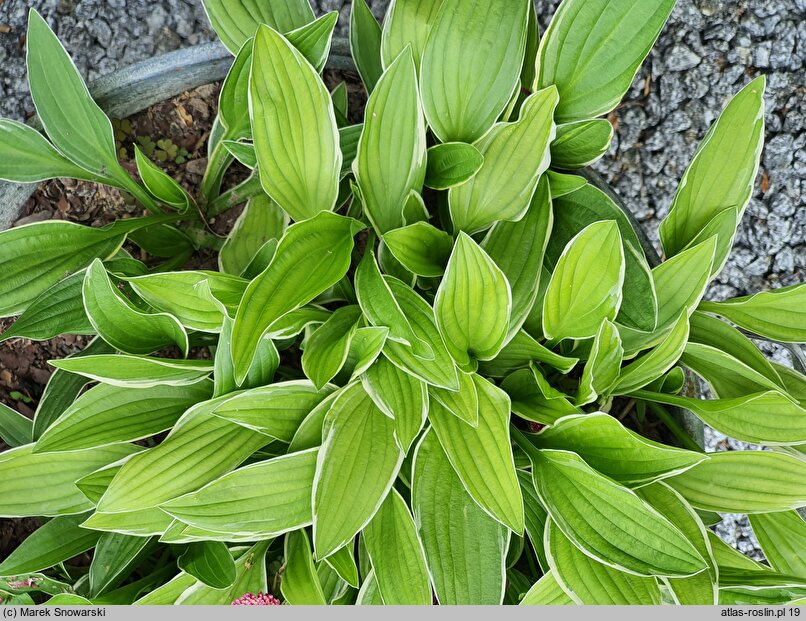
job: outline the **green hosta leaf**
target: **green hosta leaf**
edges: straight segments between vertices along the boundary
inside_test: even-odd
[[[596,117],[613,110],[627,91],[644,59],[652,47],[674,6],[674,0],[629,0],[625,2],[613,2],[609,0],[568,0],[557,10],[541,42],[539,53],[537,86],[541,88],[554,84],[560,91],[560,103],[556,117],[562,122]]]
[[[643,387],[661,377],[677,363],[685,348],[688,339],[689,329],[688,319],[685,312],[679,317],[663,342],[649,352],[628,365],[622,368],[618,379],[610,391],[614,394],[626,394]]]
[[[567,396],[551,388],[539,370],[534,366],[529,369],[521,369],[506,377],[500,386],[509,395],[512,401],[511,407],[513,412],[522,418],[543,424],[553,424],[562,417],[581,413],[580,409],[571,403]]]
[[[339,143],[339,136],[330,95],[313,67],[283,36],[268,26],[262,26],[257,33],[254,46],[250,90],[253,135],[262,185],[266,192],[295,220],[299,221],[333,209],[338,193],[339,175],[342,159]]]
[[[98,504],[98,512],[103,513],[117,513],[152,508],[199,488],[236,467],[255,451],[267,443],[266,436],[211,414],[215,407],[225,401],[225,397],[198,404],[190,409],[179,421],[165,440],[158,445],[127,461],[115,477]]]
[[[82,296],[83,270],[70,275],[45,291],[34,300],[12,326],[0,335],[0,342],[16,336],[36,340],[47,340],[61,334],[79,334],[90,335],[95,332],[86,315]]]
[[[101,534],[94,552],[89,572],[90,597],[96,597],[115,588],[133,573],[140,561],[150,552],[154,549],[154,540],[143,537],[135,537],[113,533]]]
[[[538,293],[544,254],[553,223],[552,206],[547,182],[540,182],[525,216],[519,222],[498,222],[489,232],[481,244],[484,250],[503,272],[511,288],[512,304],[509,324],[508,335],[512,336],[521,328],[535,303]]]
[[[92,606],[93,602],[81,596],[68,593],[59,593],[42,604],[44,606]]]
[[[33,452],[33,443],[6,451],[0,455],[0,517],[50,516],[83,513],[93,506],[74,484],[76,480],[104,466],[137,452],[142,448],[128,444],[55,454],[41,454]]]
[[[678,474],[707,459],[703,454],[671,447],[649,440],[626,428],[610,415],[601,413],[568,416],[558,420],[555,424],[530,438],[538,448],[572,451],[584,460],[593,469],[623,484],[634,486],[647,483]]]
[[[110,484],[114,477],[121,468],[123,461],[118,461],[97,470],[77,480],[76,485],[89,500],[96,504]]]
[[[338,308],[326,322],[317,328],[305,342],[305,347],[302,357],[302,366],[306,376],[311,379],[318,390],[327,384],[336,375],[345,363],[351,342],[361,316],[361,309],[356,305]]]
[[[385,358],[379,358],[366,372],[362,379],[364,388],[378,408],[395,421],[395,437],[401,450],[407,454],[412,444],[425,424],[429,401],[426,383],[396,367]]]
[[[189,209],[192,199],[181,185],[146,157],[136,144],[134,147],[137,166],[140,177],[150,194],[163,203],[183,213]]]
[[[355,603],[359,606],[383,605],[383,603],[377,581],[375,577],[374,570],[370,569],[366,575],[362,586],[357,594]]]
[[[625,259],[618,227],[615,221],[605,221],[589,225],[569,242],[558,261],[548,286],[543,308],[543,330],[546,337],[554,341],[560,341],[566,338],[581,339],[595,336],[603,319],[614,320],[622,301],[622,288],[625,272]]]
[[[191,575],[198,580],[208,586],[215,589],[223,589],[232,585],[236,578],[236,568],[232,557],[226,545],[220,542],[201,542],[190,544],[184,553],[179,558],[177,562],[179,569]]]
[[[257,388],[240,393],[219,403],[212,411],[214,415],[225,419],[284,442],[290,442],[294,434],[305,417],[332,392],[332,388],[318,389],[308,380],[294,380]]]
[[[427,39],[443,0],[393,0],[388,9],[383,25],[381,44],[381,55],[384,67],[388,67],[407,46],[411,46],[416,68],[419,70],[421,57],[426,44]]]
[[[484,157],[476,147],[466,143],[455,142],[436,145],[428,149],[427,156],[427,167],[425,181],[425,186],[438,190],[446,190],[465,183],[478,173],[484,162]]]
[[[578,358],[565,357],[556,353],[542,345],[527,333],[521,329],[502,350],[494,360],[480,365],[483,372],[494,377],[504,377],[514,370],[528,366],[533,361],[543,363],[566,374],[570,372],[579,361]]]
[[[806,284],[799,284],[749,296],[736,298],[722,302],[701,302],[698,310],[719,315],[747,330],[766,338],[786,342],[806,342],[806,328],[803,321],[803,309],[806,302]]]
[[[28,418],[9,407],[4,404],[0,403],[0,438],[10,447],[18,447],[32,442],[33,436],[33,422]]]
[[[736,451],[710,454],[708,459],[690,470],[668,480],[668,484],[676,490],[695,508],[729,513],[763,513],[788,510],[806,506],[806,462],[798,458],[783,454],[763,451]]]
[[[372,93],[383,74],[383,69],[381,61],[381,29],[365,0],[355,0],[352,4],[350,16],[350,27],[349,37],[351,54],[355,62],[356,67],[368,93]]]
[[[354,588],[358,588],[360,584],[358,568],[353,554],[354,546],[351,542],[323,560],[346,582]]]
[[[351,125],[340,128],[340,148],[343,155],[343,160],[340,175],[343,180],[351,171],[358,152],[358,146],[363,130],[363,123],[356,125]]]
[[[733,98],[704,138],[683,177],[670,207],[669,214],[660,226],[660,236],[667,257],[676,255],[689,245],[695,238],[719,213],[728,208],[736,208],[740,218],[751,196],[759,164],[764,138],[764,94],[766,79],[762,76],[752,82]],[[714,273],[720,269],[732,244],[735,228],[726,235],[720,234],[718,244],[722,261],[714,265]]]
[[[288,223],[287,215],[270,199],[266,196],[260,196],[251,199],[233,227],[219,254],[219,264],[221,271],[238,276],[244,272],[264,244],[272,239],[281,239]]]
[[[618,322],[642,330],[653,331],[657,323],[657,302],[654,283],[644,251],[629,219],[618,205],[604,192],[590,185],[583,185],[580,189],[561,196],[554,196],[554,223],[546,254],[548,267],[555,265],[566,244],[586,226],[604,220],[614,220],[618,225],[624,251],[625,263],[624,290],[631,292],[623,299],[618,316]],[[549,175],[552,184],[556,177]]]
[[[245,378],[261,336],[277,319],[307,303],[336,283],[345,275],[349,267],[354,235],[359,225],[354,220],[329,213],[323,213],[307,221],[293,225],[286,231],[269,266],[249,284],[237,312],[232,337],[232,356],[236,372],[236,379],[241,381]]]
[[[429,431],[424,436],[417,448],[413,466],[412,503],[415,521],[439,603],[445,605],[500,605],[503,600],[505,585],[505,562],[509,539],[509,531],[480,508],[466,491],[442,449],[434,433]]]
[[[778,391],[759,392],[732,399],[702,400],[674,395],[661,394],[640,390],[632,394],[637,397],[652,401],[657,401],[686,408],[715,429],[737,439],[753,443],[776,445],[776,444],[806,444],[806,409],[788,396]]]
[[[255,35],[259,25],[266,24],[281,32],[287,32],[301,27],[314,20],[314,14],[308,0],[279,1],[275,0],[203,0],[203,6],[216,33],[232,54],[237,54],[247,40]]]
[[[49,179],[62,177],[88,180],[92,181],[97,180],[97,176],[75,165],[58,151],[35,129],[24,124],[8,119],[0,119],[0,179],[20,183],[37,182]]]
[[[273,323],[265,336],[279,340],[292,338],[297,336],[305,329],[316,324],[322,324],[332,315],[331,311],[325,309],[314,305],[307,305],[285,314],[282,318]]]
[[[254,42],[253,38],[257,25],[254,30],[235,52],[236,57],[223,83],[219,97],[218,119],[223,127],[221,146],[225,148],[238,159],[237,155],[231,152],[229,145],[240,145],[244,144],[235,141],[251,137],[251,125],[249,114],[248,98],[249,94],[249,80]],[[211,138],[207,148],[216,149]]]
[[[604,564],[585,554],[570,541],[554,523],[550,522],[546,525],[546,545],[552,573],[569,596],[581,605],[659,605],[661,601],[661,592],[656,578],[632,575]]]
[[[414,521],[404,500],[397,491],[392,490],[362,534],[384,604],[389,605],[428,605],[432,603],[430,582],[422,545],[418,537]]]
[[[430,126],[441,142],[474,142],[487,132],[505,108],[518,81],[525,49],[528,14],[528,0],[495,0],[488,2],[466,2],[462,0],[443,0],[430,32],[423,52],[420,75],[424,110]]]
[[[420,104],[416,73],[410,50],[401,54],[382,76],[367,102],[364,127],[358,147],[354,171],[361,193],[364,210],[378,233],[383,234],[404,225],[403,208],[411,191],[421,189],[425,172],[426,141],[424,121]],[[363,4],[363,0],[354,3],[354,12]]]
[[[346,362],[339,375],[348,376],[351,381],[365,372],[379,358],[388,338],[388,328],[382,327],[364,327],[357,330],[352,339]]]
[[[323,605],[327,603],[314,563],[310,542],[304,529],[289,533],[285,539],[285,568],[281,585],[282,594],[287,603],[294,605]]]
[[[803,555],[803,551],[806,547],[806,521],[795,511],[750,515],[750,523],[767,559],[776,571],[801,577],[806,579],[806,559]]]
[[[542,606],[551,605],[574,605],[575,603],[561,587],[557,581],[553,572],[548,570],[538,582],[534,584],[521,601],[520,605]]]
[[[196,491],[167,502],[161,508],[180,520],[195,527],[242,537],[267,538],[310,525],[312,521],[311,497],[318,449],[312,449],[252,464],[226,474]]]
[[[309,62],[319,74],[323,71],[330,52],[333,31],[338,21],[339,15],[337,11],[330,11],[312,22],[287,33],[286,38]]]
[[[125,239],[123,233],[114,229],[98,229],[61,221],[52,221],[14,228],[0,233],[0,316],[5,317],[22,313],[44,292],[61,281],[67,276],[84,268],[96,258],[105,259],[115,254]]]
[[[781,379],[775,382],[716,347],[694,343],[688,343],[681,358],[681,363],[704,379],[709,385],[715,396],[724,399],[728,399],[746,396],[757,392],[781,390]]]
[[[221,145],[233,157],[241,164],[254,171],[257,166],[257,157],[253,143],[240,142],[229,140],[222,140]]]
[[[544,531],[548,516],[538,497],[530,474],[519,469],[517,474],[524,500],[525,518],[525,530],[534,549],[542,571],[548,571],[549,569],[544,548]]]
[[[658,301],[658,327],[663,328],[675,321],[684,309],[690,315],[697,306],[705,292],[710,281],[710,274],[716,246],[716,238],[712,238],[687,250],[663,263],[652,270],[652,274],[656,289]]]
[[[212,362],[203,360],[179,360],[122,355],[105,355],[104,354],[53,360],[48,363],[59,369],[87,377],[88,379],[123,388],[149,388],[157,386],[185,386],[198,383],[210,374],[213,369]]]
[[[314,544],[318,558],[324,558],[353,539],[375,514],[392,486],[402,462],[403,455],[395,440],[394,422],[378,409],[360,383],[355,383],[344,390],[326,415],[323,426],[323,443],[318,458],[313,497],[314,513]],[[345,504],[344,498],[351,498],[350,504]]]
[[[193,243],[189,236],[174,226],[164,223],[144,227],[129,234],[128,239],[151,255],[158,257],[174,258],[179,264],[183,264],[192,253],[194,248]],[[124,221],[117,221],[115,225],[120,224]]]
[[[30,10],[27,37],[27,58],[28,80],[33,101],[46,132],[57,149],[76,165],[105,181],[115,181],[117,185],[135,185],[118,163],[114,137],[111,122],[94,101],[71,59],[43,18],[34,10]]]
[[[706,561],[708,567],[706,571],[690,577],[678,578],[670,578],[666,581],[678,603],[682,605],[712,605],[717,603],[718,595],[717,585],[718,579],[718,571],[706,528],[696,513],[679,494],[663,483],[659,483],[640,488],[636,491],[640,496],[680,529]]]
[[[760,570],[767,569],[768,567],[743,554],[731,545],[725,542],[717,535],[712,531],[707,531],[708,541],[712,548],[712,552],[719,568],[729,568],[747,570]],[[701,513],[701,511],[696,512]]]
[[[449,195],[450,216],[455,229],[473,233],[485,229],[498,220],[518,220],[527,212],[541,175],[549,166],[550,158],[549,147],[555,132],[553,115],[557,102],[557,90],[550,88],[533,94],[524,102],[518,121],[506,124],[498,124],[474,144],[486,160],[479,171],[468,183],[451,188]]]
[[[394,256],[407,270],[419,276],[428,277],[439,277],[443,275],[453,247],[453,240],[447,233],[425,222],[419,222],[405,227],[390,231],[383,235],[383,241]]]
[[[131,536],[144,537],[161,535],[170,527],[172,520],[167,514],[155,507],[145,509],[130,511],[105,513],[96,511],[81,525],[85,528]]]
[[[435,399],[450,412],[474,428],[479,426],[479,398],[474,375],[460,372],[459,381],[460,386],[458,392],[433,387],[429,388],[429,394],[431,398]]]
[[[387,342],[383,353],[394,365],[433,386],[457,391],[459,387],[456,367],[445,345],[434,321],[434,312],[427,302],[410,288],[398,280],[387,277],[386,281],[409,322],[416,336],[430,347],[434,355],[433,359],[426,360],[416,356],[410,348],[396,342]]]
[[[583,177],[570,174],[565,174],[550,170],[547,170],[545,175],[550,185],[550,190],[552,199],[559,198],[572,193],[582,188],[587,185],[587,181]]]
[[[429,418],[447,456],[468,492],[487,513],[518,534],[522,533],[524,528],[523,500],[517,479],[508,429],[510,407],[508,395],[480,376],[473,376],[478,394],[479,420],[477,428],[472,427],[454,415],[435,399],[430,402]]]
[[[606,394],[619,377],[624,352],[618,330],[614,324],[605,319],[602,323],[594,340],[589,357],[585,365],[576,398],[576,404],[583,405],[595,401],[598,395]]]
[[[529,453],[533,463],[533,475],[537,491],[550,516],[563,533],[578,547],[594,558],[609,565],[638,575],[685,576],[697,573],[705,568],[705,562],[696,550],[677,528],[629,490],[595,471],[574,453],[554,450],[533,450]]]
[[[608,120],[600,119],[591,119],[564,124],[558,126],[555,140],[551,143],[551,164],[555,167],[568,170],[574,170],[591,165],[598,160],[609,150],[613,136],[613,127]]]
[[[439,330],[451,355],[460,367],[467,370],[475,370],[478,360],[492,360],[503,346],[507,334],[512,301],[510,288],[505,275],[492,260],[468,235],[461,233],[458,238],[434,302],[434,310]]]
[[[90,390],[77,399],[41,436],[35,446],[35,452],[42,453],[83,449],[142,439],[170,429],[187,409],[209,398],[212,393],[212,383],[207,381],[186,386],[154,386],[145,391],[138,388],[124,388],[102,384]]]
[[[80,528],[79,524],[86,518],[85,514],[57,517],[45,523],[29,536],[0,563],[0,576],[11,576],[35,572],[46,569],[70,559],[94,547],[101,534]]]

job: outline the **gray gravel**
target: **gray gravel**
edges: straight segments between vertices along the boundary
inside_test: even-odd
[[[596,167],[630,205],[656,241],[659,221],[665,214],[679,180],[698,143],[729,97],[755,76],[764,72],[768,77],[767,141],[757,190],[745,216],[730,260],[708,295],[719,299],[806,281],[806,41],[806,0],[680,0],[658,43],[616,115],[618,129],[612,150]],[[210,40],[212,36],[199,0],[0,0],[0,25],[10,26],[9,33],[0,33],[0,114],[21,120],[33,112],[24,78],[23,41],[27,9],[32,5],[43,13],[73,56],[83,74],[92,78],[161,52]],[[718,533],[745,553],[759,554],[745,517],[732,516],[720,528]],[[340,10],[340,33],[345,34],[350,0],[315,0],[318,11]],[[545,29],[558,1],[546,0],[538,3],[539,20]],[[743,448],[709,432],[709,449]],[[388,0],[372,0],[373,11],[381,18]],[[787,361],[781,352],[770,350],[778,360]]]

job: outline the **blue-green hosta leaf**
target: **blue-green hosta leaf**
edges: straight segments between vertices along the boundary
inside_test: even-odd
[[[519,79],[525,49],[528,14],[528,0],[495,0],[489,1],[443,0],[430,32],[422,55],[420,76],[424,111],[430,125],[441,143],[455,141],[472,143],[485,134],[504,110]]]
[[[674,256],[688,246],[695,238],[720,212],[731,207],[737,209],[740,218],[751,196],[759,164],[764,138],[764,94],[766,79],[763,75],[748,85],[734,97],[711,128],[699,147],[689,167],[684,174],[667,216],[660,226],[660,235],[666,256]],[[726,235],[720,235],[718,243],[720,260],[714,266],[713,273],[719,272],[727,256],[727,250],[732,246],[735,228]]]
[[[563,605],[575,605],[575,603],[562,588],[557,581],[553,571],[548,571],[532,587],[525,595],[519,605],[530,606]]]
[[[310,302],[317,296],[338,282],[348,271],[353,245],[353,237],[360,225],[354,220],[330,213],[325,212],[307,221],[293,225],[285,233],[269,266],[249,284],[244,294],[235,319],[232,338],[232,351],[236,380],[241,381],[245,378],[262,335],[275,321],[284,315]]]
[[[649,440],[626,428],[613,417],[603,413],[594,413],[568,416],[558,420],[555,424],[530,437],[538,448],[572,451],[597,471],[625,485],[635,486],[676,475],[707,459],[703,454],[671,447]]]
[[[667,480],[668,484],[676,490],[695,508],[721,512],[754,514],[789,510],[806,506],[806,461],[789,455],[764,451],[736,451],[710,454],[708,460],[681,474]]]
[[[233,55],[237,54],[248,38],[254,37],[260,24],[266,24],[281,32],[288,32],[301,27],[314,20],[314,13],[308,0],[203,0],[202,3],[213,28],[220,39]]]
[[[135,157],[139,175],[150,194],[163,203],[183,213],[189,209],[192,199],[184,188],[164,171],[146,157],[138,146],[134,144]]]
[[[121,513],[153,508],[201,487],[236,467],[255,451],[267,443],[267,436],[214,415],[212,411],[229,397],[223,397],[198,404],[189,410],[177,423],[167,438],[158,445],[127,461],[115,477],[98,504],[98,513]]]
[[[543,309],[543,332],[547,338],[557,342],[567,338],[581,339],[595,336],[603,320],[614,320],[621,305],[625,268],[625,258],[618,226],[615,221],[604,221],[589,225],[570,241],[557,262],[546,292]]]
[[[432,602],[430,582],[422,545],[419,539],[414,521],[406,503],[396,490],[392,490],[362,534],[383,601],[384,605],[430,605]]]
[[[313,496],[314,518],[314,542],[317,558],[325,558],[348,542],[372,519],[392,486],[403,460],[403,454],[396,442],[394,422],[376,406],[359,381],[343,390],[326,415],[323,425],[323,442],[318,457]],[[346,498],[352,499],[349,503],[345,503]]]
[[[394,365],[433,386],[457,391],[459,386],[456,366],[447,349],[434,321],[434,311],[423,298],[399,280],[387,276],[386,281],[417,337],[425,342],[431,349],[434,355],[433,359],[426,360],[415,355],[410,347],[390,341],[385,345],[384,354]]]
[[[524,419],[546,425],[554,424],[557,420],[570,415],[579,414],[583,411],[570,401],[569,397],[551,388],[538,368],[532,364],[531,368],[518,370],[505,378],[501,384],[501,388],[510,396],[512,402],[511,406],[512,412]]]
[[[474,428],[453,414],[436,399],[430,400],[429,419],[449,460],[467,490],[478,504],[491,516],[518,534],[522,533],[524,528],[524,516],[523,501],[515,470],[515,466],[509,436],[509,421],[510,403],[507,395],[488,381],[474,374],[478,397],[479,419],[478,426]]]
[[[10,447],[19,447],[30,443],[33,439],[33,423],[30,419],[4,404],[0,403],[0,438]]]
[[[484,162],[484,157],[476,147],[466,143],[455,142],[436,145],[427,150],[427,165],[425,183],[427,187],[438,190],[446,190],[465,183],[478,173]]]
[[[236,221],[219,254],[219,266],[222,272],[239,276],[245,271],[263,245],[271,239],[281,239],[288,223],[288,219],[284,212],[266,195],[252,198]]]
[[[155,549],[155,540],[144,537],[136,537],[114,533],[102,533],[99,539],[94,552],[88,575],[89,583],[89,597],[96,597],[117,587],[131,575],[137,567],[140,561]]]
[[[521,368],[528,367],[531,362],[540,362],[567,374],[577,365],[579,359],[560,355],[542,345],[525,331],[521,330],[505,346],[494,360],[479,365],[484,374],[496,377],[504,377],[513,371]]]
[[[327,321],[317,328],[306,340],[301,362],[306,376],[312,381],[316,388],[320,389],[333,379],[345,363],[353,336],[361,318],[361,309],[355,305],[338,308]]]
[[[100,533],[80,528],[79,524],[85,519],[86,514],[57,517],[45,523],[18,545],[0,564],[0,576],[13,576],[41,571],[68,560],[94,547],[100,537]]]
[[[46,132],[57,149],[73,163],[106,182],[114,182],[115,186],[136,185],[119,164],[111,122],[92,98],[78,71],[64,48],[40,14],[32,9],[29,13],[27,40],[27,57],[28,81],[33,101]]]
[[[555,139],[551,145],[551,164],[555,167],[567,170],[574,170],[586,167],[597,161],[609,150],[613,135],[613,127],[608,120],[600,119],[592,119],[558,125]]]
[[[421,189],[425,173],[426,138],[424,120],[420,104],[416,73],[410,50],[402,53],[384,73],[367,102],[364,126],[353,168],[360,189],[364,211],[380,235],[404,225],[403,209],[411,191]]]
[[[381,60],[381,28],[365,0],[355,0],[351,5],[349,37],[351,53],[360,76],[365,86],[367,93],[371,94],[383,73],[383,68]]]
[[[749,517],[754,533],[759,541],[765,556],[775,570],[779,572],[806,578],[806,559],[802,553],[806,546],[806,521],[795,511],[762,514],[756,514]]]
[[[203,360],[179,360],[160,358],[120,355],[100,354],[49,361],[51,366],[113,386],[128,388],[149,388],[162,385],[169,386],[184,386],[198,383],[213,371],[212,362]]]
[[[549,145],[554,137],[555,129],[553,118],[558,96],[556,89],[550,88],[534,93],[525,101],[518,120],[512,123],[497,125],[476,142],[476,146],[485,159],[480,171],[468,182],[450,189],[449,194],[450,215],[455,229],[473,233],[487,228],[497,220],[517,221],[526,213],[536,189],[539,179],[550,163]]]
[[[534,449],[529,452],[533,465],[533,477],[538,494],[552,519],[564,534],[578,547],[594,558],[611,566],[637,575],[652,576],[686,576],[695,574],[705,569],[705,562],[693,546],[675,526],[631,491],[592,469],[576,454],[564,451]]]
[[[776,382],[716,347],[695,343],[688,343],[681,357],[681,364],[687,367],[707,382],[716,397],[724,399],[738,398],[759,392],[782,390],[782,382],[779,378]]]
[[[589,357],[584,367],[575,400],[578,405],[584,405],[595,401],[598,395],[606,394],[619,377],[624,352],[618,330],[614,324],[605,319],[602,323],[594,340]]]
[[[698,515],[679,494],[663,483],[658,483],[642,487],[636,490],[640,497],[651,505],[681,530],[706,561],[708,566],[707,570],[693,576],[680,578],[669,578],[665,581],[673,593],[676,601],[682,605],[712,605],[717,603],[718,595],[717,587],[719,570],[715,561],[711,544],[708,536],[709,532]]]
[[[53,221],[17,227],[0,233],[0,317],[22,314],[40,295],[72,273],[78,272],[89,265],[96,258],[105,259],[115,255],[125,238],[123,232],[118,230],[93,228],[62,221]]]
[[[318,449],[311,449],[249,465],[224,475],[200,489],[161,505],[162,509],[183,522],[195,527],[239,537],[269,538],[310,525],[312,521],[311,497]]]
[[[95,181],[98,177],[74,164],[52,146],[43,135],[33,128],[22,123],[8,119],[0,119],[0,179],[20,183],[37,182],[53,178],[71,178]]]
[[[435,399],[450,412],[474,428],[478,426],[479,418],[479,401],[478,392],[473,374],[460,372],[458,376],[460,386],[458,391],[452,391],[441,388],[430,387],[429,392],[430,398]]]
[[[35,445],[35,453],[47,453],[96,447],[142,439],[170,429],[187,409],[212,396],[212,382],[207,381],[185,386],[155,385],[146,390],[102,384],[91,389],[80,397],[44,432]]]
[[[326,605],[327,601],[315,567],[309,539],[306,531],[302,529],[290,533],[286,536],[284,549],[285,567],[281,584],[282,595],[289,605]]]
[[[597,117],[614,109],[627,91],[644,59],[649,52],[674,7],[674,0],[630,0],[619,2],[608,0],[567,0],[558,8],[541,42],[537,64],[538,68],[537,86],[541,88],[554,84],[560,91],[560,105],[557,112],[558,121],[564,122]]]
[[[578,604],[585,605],[659,605],[661,601],[661,592],[656,578],[652,576],[638,576],[629,574],[602,563],[586,554],[570,541],[551,520],[546,526],[545,543],[550,567],[552,572],[565,592]]]
[[[140,311],[127,299],[115,287],[100,260],[96,259],[86,272],[82,288],[85,308],[91,323],[102,339],[118,350],[135,355],[148,354],[170,345],[177,345],[186,355],[189,347],[188,336],[184,328],[174,316],[166,313],[151,314]]]
[[[190,544],[177,561],[178,568],[208,586],[217,589],[223,589],[232,585],[236,577],[236,568],[232,557],[226,545],[220,542],[200,542]]]
[[[390,231],[383,235],[384,243],[397,260],[409,271],[419,276],[428,277],[439,277],[443,275],[450,256],[453,245],[453,239],[447,233],[425,222],[418,222],[408,226]]]
[[[443,0],[391,0],[383,25],[381,44],[381,56],[384,67],[388,67],[407,46],[411,46],[415,64],[419,72],[420,62],[427,39]]]
[[[611,394],[626,394],[641,388],[661,377],[677,363],[685,348],[688,339],[689,329],[688,319],[685,310],[679,317],[663,341],[650,351],[621,369],[618,379],[610,390]]]
[[[294,220],[301,221],[334,208],[337,197],[342,156],[339,147],[339,135],[330,95],[315,70],[300,52],[275,30],[265,25],[258,30],[254,46],[250,90],[253,135],[261,181],[264,189]]]
[[[737,439],[753,443],[775,445],[806,444],[806,409],[790,397],[777,390],[753,393],[730,399],[703,400],[675,395],[656,393],[640,390],[632,394],[640,398],[682,407],[687,409],[709,425],[721,432]]]
[[[140,451],[142,447],[126,444],[69,452],[50,454],[33,453],[34,444],[29,444],[0,453],[0,517],[52,516],[83,513],[93,506],[74,484],[77,480],[99,468]]]
[[[542,180],[538,185],[526,215],[519,222],[499,222],[491,229],[480,245],[503,272],[510,286],[512,298],[512,304],[508,332],[508,336],[513,336],[523,325],[537,299],[544,255],[553,222],[552,207],[548,183]]]
[[[803,309],[806,302],[806,284],[798,284],[778,289],[759,293],[750,296],[735,298],[721,302],[701,302],[698,310],[719,315],[747,330],[765,338],[786,342],[806,343],[806,328],[803,321]]]
[[[439,603],[445,605],[501,605],[504,596],[506,553],[509,541],[509,530],[492,518],[477,505],[465,489],[450,463],[433,431],[427,431],[418,445],[414,460],[412,482],[412,505],[415,521]]]
[[[510,288],[505,275],[489,256],[466,233],[460,233],[434,301],[434,310],[439,331],[452,357],[462,369],[474,371],[478,360],[492,360],[503,347],[508,330],[512,301]]]
[[[428,410],[429,398],[426,383],[398,368],[385,358],[379,358],[363,375],[362,382],[366,391],[380,410],[395,421],[395,437],[401,449],[406,455],[425,423]]]
[[[284,442],[290,442],[294,434],[305,417],[332,392],[332,387],[318,389],[308,380],[294,380],[269,385],[242,392],[222,402],[211,410],[214,415]]]

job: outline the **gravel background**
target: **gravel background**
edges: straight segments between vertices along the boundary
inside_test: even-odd
[[[731,258],[708,295],[718,299],[806,281],[806,35],[806,0],[679,0],[671,19],[622,106],[610,118],[618,127],[612,150],[596,167],[632,207],[653,238],[683,172],[705,132],[729,98],[757,74],[767,73],[767,141],[757,191],[745,215]],[[161,52],[213,39],[199,0],[0,0],[0,115],[23,120],[33,112],[24,77],[24,37],[27,9],[33,5],[48,19],[82,71],[90,79]],[[727,520],[719,534],[745,552],[758,554],[745,519]],[[340,10],[342,35],[346,30],[350,0],[315,0],[318,11]],[[558,1],[538,1],[539,20],[545,29]],[[709,434],[710,448],[729,448],[722,437]],[[378,18],[382,16],[387,0],[370,0]],[[780,360],[786,360],[782,353],[770,351]]]

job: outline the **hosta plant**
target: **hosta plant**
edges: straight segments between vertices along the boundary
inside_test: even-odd
[[[641,233],[609,195],[574,173],[608,151],[613,129],[602,117],[617,107],[673,8],[674,0],[565,0],[540,38],[531,0],[394,0],[381,26],[362,0],[352,5],[349,46],[368,98],[360,125],[342,83],[331,93],[322,80],[338,15],[315,16],[306,0],[204,0],[211,23],[236,59],[222,88],[204,181],[193,196],[139,151],[137,181],[119,164],[110,122],[90,96],[64,49],[39,14],[31,12],[27,42],[30,90],[44,130],[0,120],[0,177],[22,183],[67,176],[117,187],[133,195],[150,214],[95,228],[55,220],[0,232],[0,316],[19,316],[1,338],[47,339],[60,334],[92,335],[88,348],[58,361],[32,421],[7,408],[0,410],[0,434],[11,448],[0,455],[0,516],[42,518],[42,525],[0,564],[0,598],[14,602],[172,604],[535,604],[786,603],[806,596],[806,524],[796,510],[806,504],[806,376],[766,359],[750,338],[806,343],[806,285],[731,300],[702,301],[728,255],[757,173],[764,132],[764,77],[749,82],[727,105],[697,149],[660,228],[664,260],[646,254]],[[748,514],[769,564],[744,557],[709,531],[723,512]],[[770,450],[707,453],[685,432],[695,417],[726,435]],[[210,232],[210,219],[249,199],[225,240]],[[217,251],[218,269],[181,269],[198,250]],[[233,167],[252,172],[236,187],[221,182]],[[695,377],[707,384],[709,399],[697,398]],[[93,549],[90,566],[69,560]],[[138,247],[151,256],[143,263],[130,252]]]

